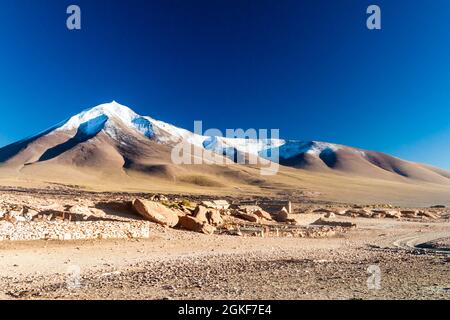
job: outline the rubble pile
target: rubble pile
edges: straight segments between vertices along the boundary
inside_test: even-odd
[[[320,208],[312,210],[312,213],[324,214],[324,217],[332,219],[338,216],[345,216],[355,218],[359,217],[380,219],[384,218],[397,219],[428,220],[437,220],[443,218],[445,218],[449,215],[441,211],[429,209],[404,209],[382,208],[367,208],[356,206],[349,209],[338,209]]]
[[[320,224],[309,226],[294,226],[287,224],[260,225],[254,224],[245,225],[235,224],[227,224],[218,229],[218,234],[232,235],[237,236],[266,237],[286,237],[309,238],[319,238],[330,237],[346,232],[350,229],[348,225],[342,225],[338,224],[334,225],[318,225]],[[355,225],[351,225],[352,228]]]
[[[7,221],[0,221],[0,241],[8,240],[13,241],[46,240],[77,240],[100,239],[144,238],[150,237],[150,223],[146,221],[125,222],[117,223],[117,222],[103,221],[73,222],[71,223],[59,221],[37,222],[29,222],[11,223]]]
[[[84,205],[68,205],[64,206],[57,204],[51,204],[41,205],[37,204],[32,207],[27,205],[2,202],[0,205],[0,241],[57,240],[77,240],[100,239],[143,238],[148,238],[150,233],[150,227],[151,223],[149,221],[130,219],[123,219],[119,217],[113,219],[106,217],[108,215],[104,211],[93,207],[88,207]]]

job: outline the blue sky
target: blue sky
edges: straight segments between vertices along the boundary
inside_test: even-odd
[[[151,116],[193,130],[193,120],[204,120],[203,128],[279,128],[282,137],[290,139],[327,141],[390,153],[411,160],[428,163],[450,169],[450,2],[446,0],[407,0],[386,1],[342,0],[338,1],[318,0],[124,0],[120,1],[106,0],[0,0],[0,146],[38,132],[88,107],[115,100],[132,107],[138,113]],[[366,7],[377,3],[382,9],[382,31],[369,31],[366,27]],[[82,9],[82,31],[66,30],[66,7],[77,3]]]

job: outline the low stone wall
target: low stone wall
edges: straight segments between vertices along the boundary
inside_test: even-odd
[[[41,240],[77,240],[100,239],[146,238],[150,236],[150,222],[144,221],[129,222],[103,221],[70,222],[64,221],[32,222],[23,222],[13,223],[5,221],[0,221],[0,241],[18,241]]]

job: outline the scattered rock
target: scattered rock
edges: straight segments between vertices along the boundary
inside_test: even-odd
[[[318,219],[318,220],[313,223],[312,224],[312,225],[331,226],[335,226],[347,228],[355,228],[356,226],[356,224],[349,222],[331,221],[325,220],[321,218]]]

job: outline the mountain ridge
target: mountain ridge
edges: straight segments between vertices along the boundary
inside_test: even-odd
[[[113,101],[83,111],[38,134],[0,148],[0,178],[39,179],[43,181],[65,181],[74,180],[82,184],[95,185],[109,184],[109,179],[120,185],[120,180],[140,180],[139,184],[180,184],[203,188],[224,188],[228,187],[264,190],[274,188],[294,190],[303,187],[305,174],[312,179],[329,175],[331,180],[362,180],[366,184],[397,184],[408,186],[448,188],[450,184],[450,171],[408,161],[383,153],[355,148],[343,145],[316,141],[302,141],[278,139],[252,139],[217,137],[201,135],[153,118],[139,115],[129,108]],[[171,154],[173,147],[183,141],[192,146],[192,150],[211,151],[220,158],[231,160],[223,165],[177,165],[172,161]],[[246,160],[250,155],[266,159],[273,153],[279,153],[280,172],[275,178],[260,177],[254,163],[234,163],[240,154]],[[74,179],[68,172],[74,172],[81,177]],[[309,188],[316,188],[313,179]],[[317,188],[327,187],[318,182]],[[359,188],[357,182],[351,188]]]

